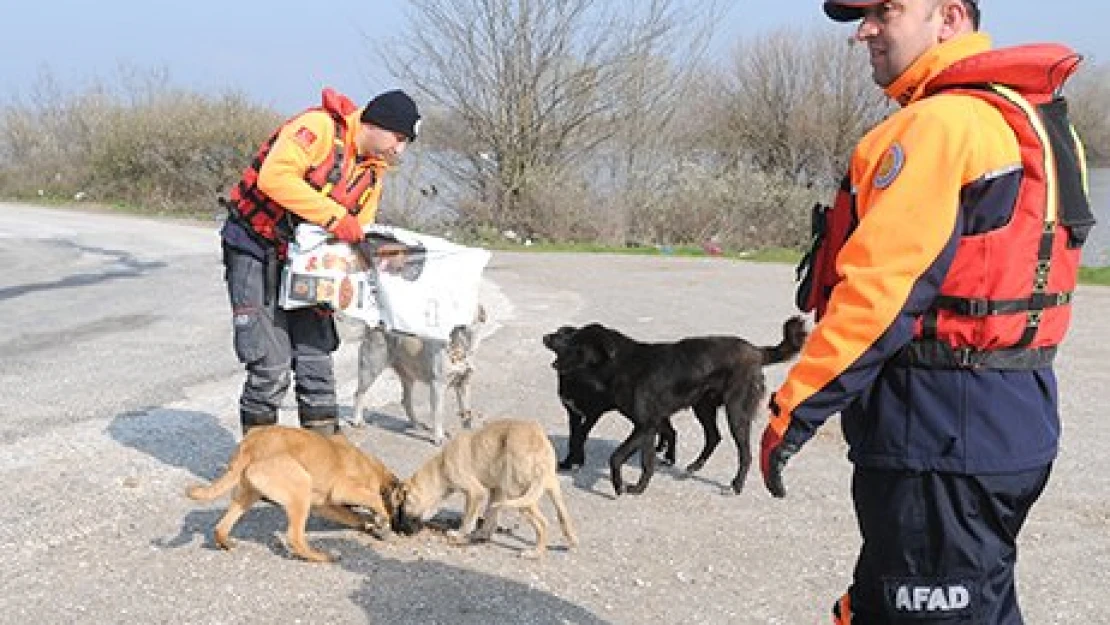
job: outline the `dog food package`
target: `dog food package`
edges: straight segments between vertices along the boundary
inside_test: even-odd
[[[452,328],[472,323],[478,306],[478,295],[482,274],[491,256],[487,250],[459,245],[441,238],[394,227],[372,224],[365,227],[364,241],[354,246],[333,240],[323,228],[310,224],[299,224],[290,245],[279,291],[279,304],[285,309],[322,305],[351,318],[373,325],[383,324],[386,329],[436,340],[448,341]]]
[[[374,225],[368,227],[366,241],[359,246],[362,256],[372,263],[377,282],[377,293],[381,320],[387,329],[430,339],[448,341],[452,328],[472,323],[478,306],[478,294],[483,271],[492,256],[486,249],[458,245],[445,239],[388,226]]]
[[[286,309],[314,306],[323,306],[373,325],[380,323],[376,277],[356,249],[348,243],[332,241],[324,229],[310,224],[302,224],[297,227],[295,238],[289,245],[289,258],[283,270],[279,287],[279,305]]]

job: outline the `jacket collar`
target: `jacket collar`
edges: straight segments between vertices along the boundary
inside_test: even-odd
[[[884,90],[887,95],[904,107],[918,100],[925,94],[926,88],[935,77],[953,64],[968,57],[991,50],[991,39],[986,33],[977,32],[954,38],[931,48],[918,57],[901,75]]]

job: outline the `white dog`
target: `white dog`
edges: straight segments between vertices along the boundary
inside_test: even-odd
[[[358,356],[358,381],[354,399],[354,413],[350,423],[357,428],[365,424],[364,412],[368,407],[368,391],[386,368],[391,366],[402,384],[402,403],[407,416],[414,427],[429,429],[416,416],[413,403],[413,388],[417,381],[427,384],[430,392],[430,407],[432,418],[432,441],[440,446],[446,437],[443,413],[446,389],[455,389],[462,426],[468,429],[473,426],[474,415],[470,406],[470,387],[474,364],[473,354],[481,339],[481,330],[487,319],[485,308],[479,305],[472,323],[454,328],[446,342],[387,331],[378,326],[365,326]]]

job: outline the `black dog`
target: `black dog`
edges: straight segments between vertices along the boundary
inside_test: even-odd
[[[733,492],[740,493],[751,463],[750,434],[753,419],[766,390],[762,367],[796,357],[808,335],[803,318],[793,317],[784,322],[782,342],[772,347],[758,347],[738,337],[714,336],[688,338],[672,343],[645,343],[634,340],[617,331],[595,323],[579,328],[564,326],[542,338],[545,346],[557,355],[552,365],[558,372],[558,393],[567,411],[570,431],[567,457],[558,464],[561,471],[584,464],[584,442],[602,414],[615,409],[634,422],[633,432],[610,456],[611,479],[615,493],[643,493],[654,472],[655,454],[651,448],[658,435],[658,449],[669,463],[675,462],[676,434],[670,422],[671,415],[684,408],[692,408],[704,431],[704,446],[697,459],[685,469],[690,473],[700,470],[721,440],[716,417],[718,408],[724,405],[729,429],[738,449],[738,471],[731,484]],[[639,449],[642,472],[637,484],[625,487],[619,470],[625,461]]]

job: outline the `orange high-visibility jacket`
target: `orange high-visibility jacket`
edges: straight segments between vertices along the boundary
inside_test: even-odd
[[[361,110],[346,97],[329,88],[322,92],[322,105],[307,110],[288,120],[264,143],[236,186],[231,189],[230,201],[255,232],[271,242],[281,242],[279,230],[287,211],[306,221],[328,227],[349,212],[365,224],[374,220],[381,194],[381,178],[387,167],[382,160],[359,157],[355,143]]]
[[[849,175],[853,223],[835,256],[835,279],[826,301],[817,301],[824,313],[793,369],[772,399],[773,428],[804,440],[833,413],[841,412],[853,460],[876,466],[960,471],[1025,469],[1047,463],[1055,454],[1058,426],[1051,356],[1067,329],[1081,243],[1090,222],[1061,220],[1061,200],[1089,213],[1083,183],[1082,147],[1068,125],[1055,123],[1056,90],[1075,69],[1079,57],[1063,46],[1032,46],[991,51],[987,35],[974,33],[939,45],[915,61],[886,91],[904,107],[863,137],[853,156]],[[913,372],[887,366],[900,359]],[[999,398],[994,410],[986,405],[991,394]]]

